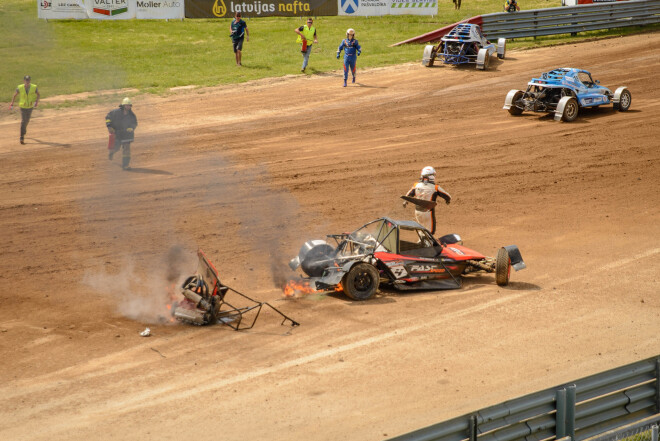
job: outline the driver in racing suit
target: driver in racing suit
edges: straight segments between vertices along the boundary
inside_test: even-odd
[[[423,168],[421,172],[420,181],[413,186],[406,196],[428,201],[436,201],[438,196],[445,200],[446,204],[450,204],[451,197],[447,192],[435,183],[435,168],[428,166]],[[415,208],[415,217],[418,223],[430,231],[433,236],[435,233],[436,227],[435,208],[431,209],[425,209],[416,205]],[[404,201],[402,206],[406,207],[408,201]]]

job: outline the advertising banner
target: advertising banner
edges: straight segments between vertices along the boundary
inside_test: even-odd
[[[232,18],[237,11],[244,17],[287,16],[299,17],[310,16],[334,16],[338,15],[337,0],[214,0],[185,0],[185,18]]]
[[[370,16],[393,15],[437,15],[437,0],[429,1],[407,0],[338,0],[339,15]]]
[[[184,0],[37,0],[38,6],[38,17],[46,19],[84,19],[88,18],[97,19],[130,19],[134,18],[141,19],[184,19]]]
[[[184,0],[136,0],[136,19],[180,19],[184,18]]]
[[[83,19],[88,18],[85,6],[82,0],[37,0],[38,18],[47,19]]]
[[[131,1],[127,0],[84,0],[89,18],[95,19],[106,20],[110,19],[114,20],[121,19],[130,19],[135,18],[135,0]]]

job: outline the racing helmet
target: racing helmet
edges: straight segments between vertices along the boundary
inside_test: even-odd
[[[346,37],[349,38],[351,37],[354,38],[355,32],[355,30],[351,28],[349,28],[346,33]]]
[[[132,103],[130,99],[131,98],[125,97],[122,101],[121,105],[123,106],[126,105],[131,105],[132,107]]]
[[[434,168],[430,166],[427,166],[422,169],[420,178],[421,180],[428,179],[429,182],[435,182],[435,178],[436,172]]]

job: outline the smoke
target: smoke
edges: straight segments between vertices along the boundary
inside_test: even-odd
[[[149,324],[167,323],[171,321],[170,308],[178,289],[186,275],[194,273],[196,266],[195,254],[186,250],[183,246],[177,245],[170,248],[161,259],[155,259],[158,264],[156,268],[139,267],[131,257],[125,259],[118,273],[109,273],[105,271],[85,274],[82,283],[98,293],[112,300],[116,305],[117,313],[127,318]]]

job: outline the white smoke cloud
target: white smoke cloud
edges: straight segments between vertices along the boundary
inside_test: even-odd
[[[87,272],[84,277],[82,283],[90,288],[95,292],[110,298],[116,305],[118,313],[124,317],[148,324],[169,323],[171,315],[168,306],[173,302],[173,295],[178,295],[179,289],[185,278],[195,272],[196,266],[196,257],[194,253],[187,251],[182,246],[173,246],[167,253],[164,259],[155,259],[163,262],[156,268],[139,268],[135,263],[134,259],[128,258],[123,262],[118,273],[109,273],[104,270],[97,272]]]

